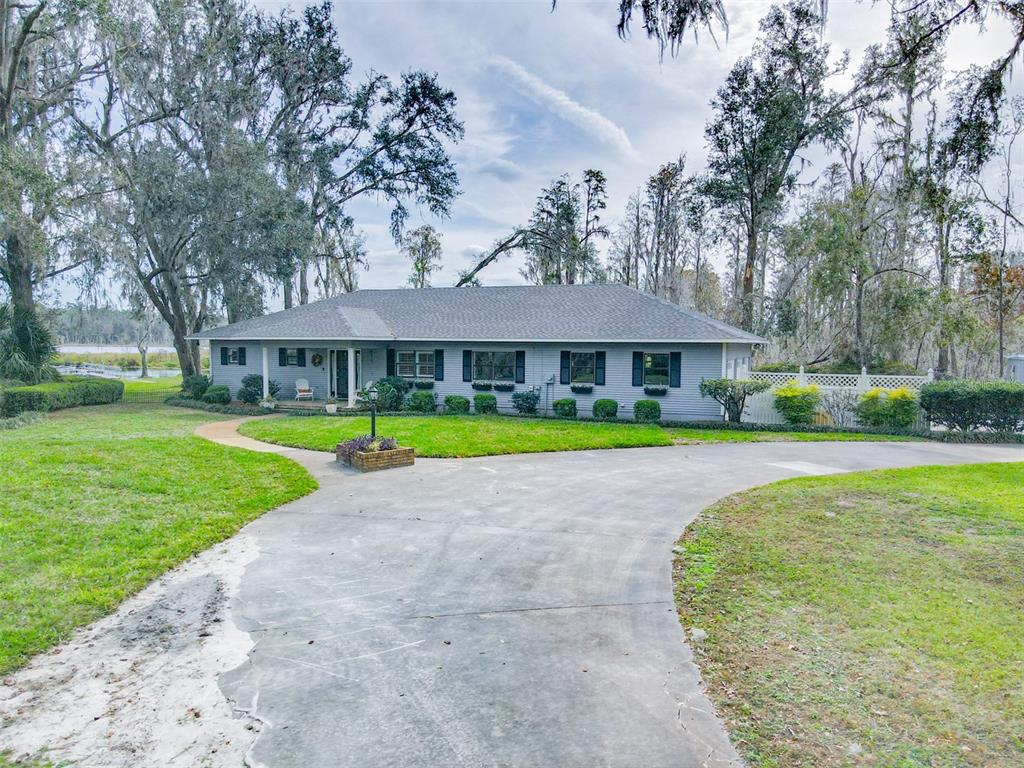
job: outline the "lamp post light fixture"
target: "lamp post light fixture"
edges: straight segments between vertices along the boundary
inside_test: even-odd
[[[368,391],[369,398],[371,403],[371,439],[376,439],[376,417],[377,401],[379,396],[379,392],[375,385],[371,385]]]

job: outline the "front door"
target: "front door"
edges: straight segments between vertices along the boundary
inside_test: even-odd
[[[348,351],[345,349],[331,351],[335,358],[335,375],[334,390],[336,398],[347,399],[348,393]],[[358,389],[360,385],[360,351],[356,350],[355,356],[356,374],[356,388]]]

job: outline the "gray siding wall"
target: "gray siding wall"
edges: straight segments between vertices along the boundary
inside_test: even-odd
[[[655,399],[660,402],[663,419],[688,420],[721,419],[720,407],[713,401],[701,397],[698,387],[701,379],[722,377],[722,344],[644,345],[607,344],[602,345],[588,344],[571,345],[553,344],[453,344],[397,343],[394,349],[407,350],[444,349],[445,379],[435,383],[434,391],[440,405],[447,394],[459,394],[471,399],[476,392],[468,382],[462,382],[462,354],[464,349],[479,350],[526,350],[526,382],[516,385],[517,389],[540,387],[542,409],[549,408],[553,400],[569,397],[576,398],[578,413],[590,417],[594,400],[608,397],[619,401],[619,417],[632,418],[632,404],[639,399]],[[648,398],[641,387],[632,387],[632,354],[634,350],[650,352],[681,351],[681,387],[669,389],[664,397]],[[595,386],[593,394],[574,394],[568,386],[559,383],[560,354],[562,350],[581,352],[603,350],[606,354],[606,385]],[[499,410],[512,412],[511,393],[494,392],[498,400]],[[750,356],[750,345],[735,345],[738,357],[742,347],[742,356]]]
[[[526,382],[515,386],[519,390],[538,386],[541,396],[540,409],[548,411],[553,400],[569,397],[576,398],[579,415],[591,416],[594,399],[609,398],[619,401],[619,417],[631,419],[633,403],[639,399],[655,399],[660,403],[664,420],[718,420],[722,411],[716,402],[701,397],[698,389],[701,379],[722,377],[723,344],[631,344],[497,344],[399,343],[392,345],[397,350],[444,350],[444,380],[436,382],[433,391],[440,406],[447,394],[463,395],[471,400],[476,391],[462,379],[462,350],[525,350]],[[666,396],[648,398],[641,387],[632,386],[632,351],[653,352],[681,351],[681,387],[669,389]],[[282,384],[281,397],[293,398],[295,379],[306,378],[314,388],[316,399],[325,399],[329,392],[329,347],[306,346],[306,367],[279,367],[277,342],[268,345],[270,378]],[[560,354],[563,350],[580,352],[604,350],[606,354],[606,385],[594,387],[593,394],[574,394],[568,386],[559,383]],[[261,346],[258,342],[232,343],[227,346],[247,346],[247,366],[220,366],[220,341],[211,343],[212,353],[211,373],[214,383],[228,385],[234,397],[244,375],[262,372]],[[385,375],[387,354],[383,345],[361,349],[360,387]],[[726,364],[734,366],[751,356],[750,345],[725,344]],[[495,392],[500,411],[513,412],[510,393]],[[313,354],[323,355],[323,366],[312,367]]]

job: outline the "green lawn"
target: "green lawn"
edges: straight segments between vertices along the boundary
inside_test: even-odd
[[[66,639],[72,630],[111,611],[118,603],[168,569],[236,532],[242,525],[270,509],[313,490],[317,485],[304,469],[282,457],[227,448],[191,435],[196,426],[217,416],[167,406],[117,405],[76,408],[51,414],[39,423],[0,434],[0,625],[0,674],[21,664],[30,656]]]
[[[516,418],[497,416],[403,416],[377,417],[378,435],[395,437],[400,445],[414,447],[419,455],[430,457],[465,457],[502,454],[667,445],[672,445],[673,439],[658,426]],[[253,438],[285,445],[331,452],[340,440],[369,433],[371,421],[366,417],[287,417],[248,421],[239,431]]]
[[[894,768],[1024,765],[1024,484],[1024,464],[990,464],[961,467],[929,467],[785,481],[731,497],[707,510],[679,541],[675,566],[677,603],[684,626],[705,629],[708,637],[694,648],[712,699],[725,718],[734,742],[754,767],[884,766]]]
[[[910,438],[860,434],[822,433],[751,432],[731,430],[668,428],[650,424],[536,419],[502,416],[401,416],[378,417],[378,435],[396,437],[400,445],[414,447],[419,455],[427,457],[464,457],[519,453],[672,445],[678,443],[775,441],[786,440],[898,440]],[[321,417],[304,416],[255,420],[243,424],[240,430],[245,435],[268,442],[322,451],[332,451],[340,440],[368,433],[371,425],[368,417]]]

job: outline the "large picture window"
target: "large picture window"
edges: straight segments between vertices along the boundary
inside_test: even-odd
[[[645,353],[643,360],[643,384],[646,386],[668,386],[670,382],[670,358],[669,354],[657,354]]]
[[[590,384],[595,383],[596,356],[594,352],[572,352],[570,358],[570,383],[575,384],[581,383]]]
[[[474,380],[507,381],[513,381],[515,376],[515,351],[504,352],[474,351],[473,358],[472,376]]]
[[[433,351],[398,351],[396,357],[396,375],[407,378],[433,379],[435,375],[435,356]]]

